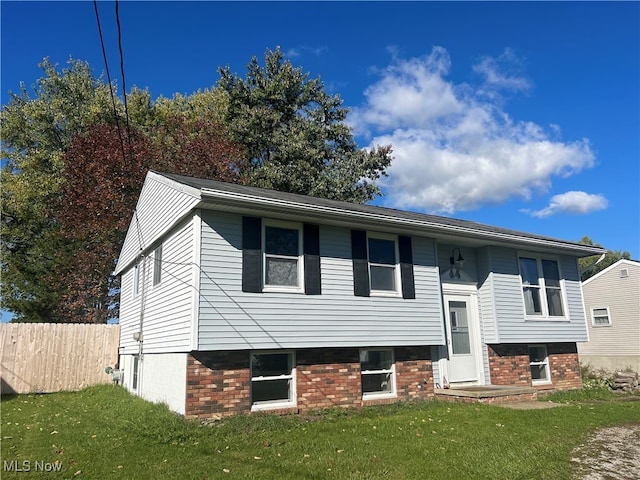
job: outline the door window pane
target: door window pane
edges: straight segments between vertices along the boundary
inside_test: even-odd
[[[451,301],[449,303],[450,324],[452,347],[452,354],[471,354],[468,320],[466,305],[466,302]]]

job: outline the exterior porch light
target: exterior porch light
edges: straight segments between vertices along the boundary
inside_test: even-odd
[[[449,274],[450,278],[455,278],[460,279],[460,271],[464,265],[464,258],[462,257],[460,248],[456,247],[451,251],[450,262],[451,267]],[[457,259],[456,256],[456,250],[457,252]]]

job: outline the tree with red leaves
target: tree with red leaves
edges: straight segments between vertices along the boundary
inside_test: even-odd
[[[199,177],[241,183],[239,159],[241,150],[226,139],[222,130],[212,120],[192,119],[176,115],[152,130],[148,136],[137,130],[131,130],[131,136],[124,129],[111,125],[100,125],[75,138],[65,156],[64,184],[59,207],[55,213],[60,223],[60,233],[67,246],[59,255],[65,268],[52,274],[52,281],[64,282],[66,288],[58,314],[68,322],[104,323],[110,318],[117,318],[119,311],[119,280],[112,273],[148,169]]]

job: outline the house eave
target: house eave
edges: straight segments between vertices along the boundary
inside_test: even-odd
[[[555,239],[502,231],[488,231],[470,226],[453,225],[424,220],[396,217],[383,211],[379,213],[358,211],[324,205],[297,202],[275,198],[269,198],[242,193],[203,188],[201,202],[198,208],[231,211],[237,213],[255,215],[270,215],[281,218],[314,219],[327,224],[346,226],[357,226],[390,230],[427,236],[445,241],[454,239],[459,242],[464,240],[469,246],[496,245],[532,249],[537,251],[560,252],[577,256],[587,256],[605,253],[606,249]]]

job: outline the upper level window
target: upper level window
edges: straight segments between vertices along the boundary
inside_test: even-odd
[[[591,308],[592,320],[592,326],[611,326],[611,320],[608,307],[602,307],[598,308]]]
[[[153,284],[154,286],[160,284],[162,279],[162,243],[154,250]]]
[[[377,236],[370,235],[368,238],[368,253],[370,284],[371,292],[394,293],[398,292],[398,281],[397,242],[395,237],[391,236]]]
[[[301,229],[290,225],[271,225],[267,224],[264,228],[264,286],[288,289],[302,289],[302,252]]]
[[[527,257],[519,257],[520,272],[522,280],[526,314],[532,316],[536,315],[546,317],[563,317],[564,313],[562,288],[558,263],[556,260]]]

